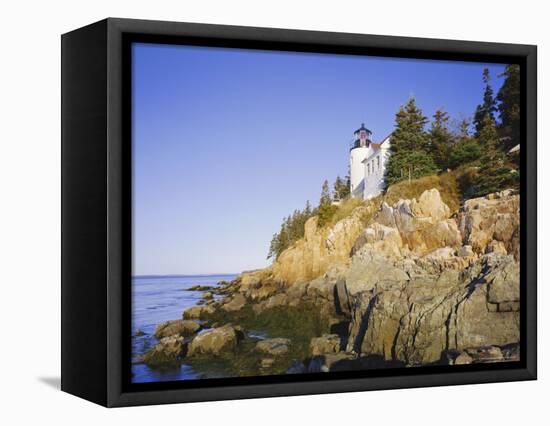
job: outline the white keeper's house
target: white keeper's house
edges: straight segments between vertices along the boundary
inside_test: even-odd
[[[372,132],[363,125],[354,132],[354,138],[350,151],[350,190],[352,197],[358,198],[369,199],[379,195],[385,188],[385,174],[387,162],[391,155],[390,146],[390,136],[388,136],[379,143],[372,142]]]

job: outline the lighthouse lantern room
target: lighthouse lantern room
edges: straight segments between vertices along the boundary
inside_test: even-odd
[[[361,126],[361,127],[354,132],[354,148],[359,147],[368,147],[371,141],[372,132],[368,129],[365,126],[363,122]]]
[[[364,123],[354,133],[354,138],[350,152],[350,192],[353,197],[362,197],[364,189],[364,166],[363,161],[367,156],[371,142],[371,138],[372,132],[365,127]]]

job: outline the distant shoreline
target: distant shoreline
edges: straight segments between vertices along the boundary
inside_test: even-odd
[[[212,274],[158,274],[132,275],[132,278],[153,278],[184,277],[188,278],[189,277],[201,277],[224,276],[233,276],[240,275],[237,273],[214,273]]]

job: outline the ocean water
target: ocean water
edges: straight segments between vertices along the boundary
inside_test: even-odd
[[[181,318],[184,310],[195,305],[201,299],[203,292],[199,291],[186,291],[191,287],[197,285],[217,286],[221,280],[230,281],[234,279],[236,275],[181,275],[179,276],[137,276],[132,278],[132,381],[136,383],[195,379],[201,376],[191,368],[184,364],[177,368],[169,370],[158,370],[152,369],[139,361],[138,357],[157,343],[154,333],[156,326],[162,322]],[[141,336],[135,336],[138,329],[145,334]]]

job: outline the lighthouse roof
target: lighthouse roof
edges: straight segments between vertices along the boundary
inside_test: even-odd
[[[364,130],[368,133],[372,133],[369,129],[365,127],[364,123],[362,123],[360,128],[355,131],[354,133],[358,133],[362,130]]]

